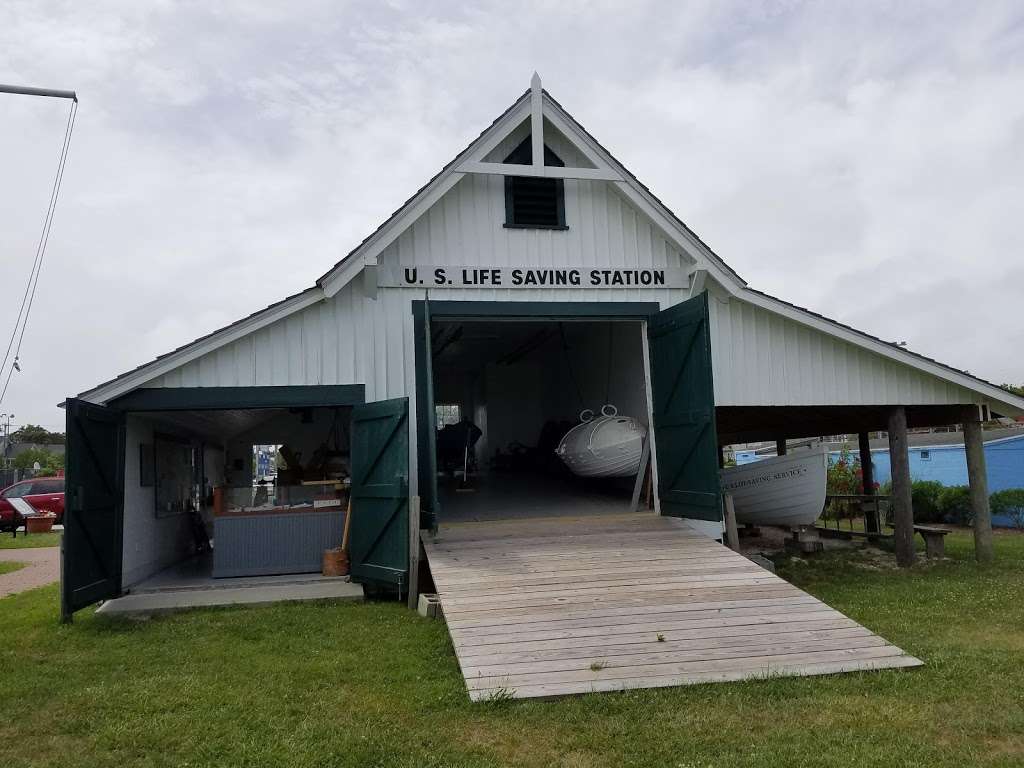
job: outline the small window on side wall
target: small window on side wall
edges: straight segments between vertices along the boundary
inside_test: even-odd
[[[564,180],[533,177],[505,176],[506,221],[504,226],[510,228],[565,229]],[[532,148],[531,137],[527,136],[505,160],[509,164],[532,165]],[[544,166],[564,167],[564,162],[545,145],[544,152]]]

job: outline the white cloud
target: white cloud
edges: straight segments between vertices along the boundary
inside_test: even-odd
[[[81,107],[62,198],[19,375],[4,405],[26,420],[60,423],[57,401],[307,286],[376,226],[523,91],[537,68],[552,94],[753,285],[992,379],[1024,381],[1024,369],[1009,351],[1024,344],[1024,332],[1014,297],[1024,282],[1018,203],[1024,196],[1024,23],[1019,4],[726,2],[678,4],[552,2],[474,5],[352,2],[177,4],[14,2],[0,10],[0,81],[78,89]],[[10,295],[21,290],[41,224],[67,104],[2,96],[0,123],[0,279]],[[0,333],[12,324],[17,305],[0,304]]]

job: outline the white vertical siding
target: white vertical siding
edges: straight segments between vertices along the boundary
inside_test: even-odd
[[[893,404],[916,405],[982,402],[979,395],[912,367],[892,360],[768,311],[735,299],[712,299],[710,305],[714,384],[716,405],[880,405]]]
[[[504,188],[501,176],[468,175],[379,256],[381,263],[404,266],[643,267],[682,267],[690,263],[655,225],[618,194],[613,184],[597,181],[565,180],[568,231],[504,229]],[[414,394],[414,341],[410,301],[424,297],[423,289],[381,288],[375,300],[363,296],[359,279],[338,294],[184,365],[145,385],[156,387],[364,383],[368,401]],[[745,302],[712,298],[710,311],[716,403],[720,405],[933,404],[974,402],[981,399],[970,391]],[[686,289],[593,289],[431,288],[431,300],[515,301],[652,301],[665,308],[688,298]],[[584,159],[570,154],[571,147],[553,131],[548,142],[569,163],[581,163]],[[493,152],[502,158],[518,142],[515,134]]]

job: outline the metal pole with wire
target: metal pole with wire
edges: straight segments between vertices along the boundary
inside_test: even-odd
[[[16,320],[3,360],[0,364],[0,377],[3,377],[13,349],[14,355],[0,391],[0,404],[5,396],[13,373],[21,370],[19,356],[29,317],[32,308],[55,211],[65,167],[78,104],[77,94],[73,91],[0,84],[0,93],[67,99],[72,101],[48,206],[37,248]]]

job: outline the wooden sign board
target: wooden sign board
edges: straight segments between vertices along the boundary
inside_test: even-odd
[[[688,275],[679,267],[648,267],[626,268],[594,267],[497,267],[425,266],[411,267],[380,265],[378,269],[377,285],[381,287],[438,288],[566,289],[647,289],[686,288],[689,284]]]

